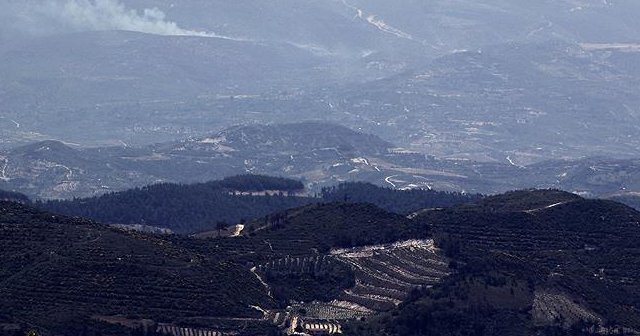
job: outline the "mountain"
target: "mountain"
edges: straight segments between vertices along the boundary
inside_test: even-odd
[[[235,236],[213,238],[147,234],[100,225],[90,221],[42,212],[18,203],[5,202],[0,205],[0,228],[3,232],[0,283],[0,322],[4,328],[33,328],[52,336],[98,331],[106,335],[128,335],[137,330],[177,335],[183,331],[194,334],[210,332],[275,335],[280,331],[330,332],[340,330],[349,335],[425,335],[435,330],[461,336],[473,330],[478,335],[570,335],[574,332],[622,330],[631,335],[640,325],[637,308],[638,236],[640,213],[616,202],[584,199],[572,194],[551,190],[532,190],[507,193],[444,209],[425,209],[408,218],[367,204],[330,203],[306,205],[247,222]]]
[[[475,204],[421,213],[417,219],[418,223],[430,229],[447,255],[457,261],[458,273],[442,286],[416,296],[413,302],[399,308],[390,315],[371,321],[370,325],[356,325],[352,334],[395,335],[425,335],[444,328],[452,335],[461,335],[472,330],[478,335],[493,335],[497,333],[508,335],[562,335],[581,330],[586,335],[618,330],[637,335],[640,319],[636,282],[638,250],[635,240],[639,233],[640,213],[616,202],[583,199],[571,194],[550,190],[514,192],[481,200]],[[589,332],[587,327],[599,324]]]
[[[5,116],[8,130],[34,130],[51,138],[87,144],[120,144],[119,140],[128,142],[132,134],[157,133],[155,140],[167,139],[190,130],[199,129],[194,122],[210,108],[206,105],[215,104],[219,96],[259,95],[271,90],[306,86],[300,79],[314,76],[318,81],[327,80],[318,69],[324,68],[325,61],[291,45],[253,43],[207,38],[163,37],[127,32],[115,31],[111,32],[87,32],[29,40],[0,55],[0,74],[7,79],[0,87],[5,107],[9,111]],[[232,117],[223,117],[232,124],[241,121]],[[69,137],[69,125],[74,125],[74,137]],[[155,116],[157,122],[147,122]],[[9,119],[20,124],[10,124]],[[255,78],[264,78],[259,83]]]
[[[526,165],[517,165],[512,162],[487,162],[480,159],[441,158],[402,148],[378,137],[334,124],[318,122],[303,122],[290,124],[248,125],[236,126],[205,136],[139,147],[129,146],[85,148],[53,141],[43,141],[0,151],[0,188],[24,193],[33,198],[52,199],[90,197],[158,183],[202,183],[244,173],[280,176],[301,180],[312,194],[318,192],[324,187],[352,181],[362,181],[396,189],[430,189],[450,192],[494,194],[522,188],[558,188],[591,197],[607,197],[640,191],[635,174],[638,163],[635,158],[623,159],[600,157],[544,161]]]
[[[253,232],[258,237],[269,240],[272,244],[285,243],[291,236],[298,240],[307,241],[309,249],[316,249],[322,252],[327,252],[332,248],[345,248],[394,242],[419,237],[413,233],[408,219],[401,215],[389,213],[370,204],[352,204],[330,203],[329,204],[313,205],[300,209],[292,209],[283,213],[274,214],[261,221],[251,222],[245,229],[250,236]],[[356,223],[352,227],[351,222]]]
[[[215,228],[218,223],[224,223],[224,230],[230,226],[275,212],[297,207],[315,202],[312,198],[304,197],[298,193],[304,193],[304,186],[298,181],[259,176],[237,176],[224,180],[192,185],[158,184],[88,199],[76,199],[68,201],[52,201],[44,203],[36,203],[38,207],[54,212],[94,219],[103,223],[132,225],[139,224],[167,229],[179,233],[192,233]]]
[[[519,170],[508,165],[499,164],[475,163],[469,166],[461,166],[457,163],[429,158],[421,154],[400,148],[375,136],[334,124],[313,122],[289,124],[235,126],[209,136],[152,145],[145,147],[111,147],[83,148],[52,141],[35,143],[0,152],[2,165],[0,186],[5,189],[20,191],[34,198],[52,199],[96,196],[110,192],[164,182],[183,183],[201,183],[243,173],[283,176],[302,180],[310,190],[319,192],[322,186],[329,186],[348,181],[364,181],[396,188],[429,188],[447,191],[492,192],[517,188],[517,184],[503,177]]]
[[[250,125],[233,127],[210,136],[154,145],[140,148],[128,147],[80,148],[55,141],[44,141],[14,148],[1,153],[0,158],[3,162],[1,186],[8,190],[19,190],[35,198],[66,198],[91,196],[162,182],[196,183],[209,181],[239,174],[244,172],[258,174],[281,175],[297,178],[308,178],[308,183],[326,183],[337,179],[333,174],[344,174],[352,169],[344,170],[353,165],[352,159],[364,156],[383,155],[392,145],[374,136],[353,131],[338,125],[310,122],[304,123],[277,125]],[[342,168],[336,173],[332,172],[338,167]]]
[[[545,160],[600,155],[620,157],[637,154],[637,90],[638,48],[635,40],[637,3],[631,0],[601,2],[568,0],[531,3],[527,1],[404,1],[401,5],[355,0],[309,1],[278,0],[267,4],[255,0],[230,4],[223,1],[192,1],[180,4],[162,0],[107,0],[102,6],[118,5],[115,11],[102,15],[101,8],[82,2],[87,13],[109,22],[71,22],[65,12],[33,17],[38,9],[12,15],[12,6],[38,6],[38,1],[5,4],[2,37],[8,41],[0,46],[0,95],[6,112],[0,120],[4,148],[37,140],[52,139],[95,146],[122,144],[142,145],[208,135],[211,129],[219,130],[242,122],[281,123],[296,120],[320,120],[339,123],[378,135],[401,146],[440,157],[470,158],[524,165]],[[155,12],[159,27],[175,26],[174,34],[147,28],[150,18],[143,15]],[[43,23],[50,35],[28,34],[39,27],[11,34],[22,25]],[[122,21],[142,22],[123,27]],[[118,20],[120,14],[129,20]]]
[[[363,9],[365,13],[377,14],[380,19],[426,43],[442,50],[476,49],[483,46],[511,41],[528,42],[558,38],[568,41],[578,41],[633,40],[632,33],[639,26],[625,10],[638,9],[638,4],[631,1],[621,1],[614,3],[583,0],[565,0],[534,3],[523,0],[510,1],[466,0],[453,2],[439,1],[424,2],[418,1],[404,1],[400,7],[381,1],[352,0],[348,2]]]
[[[4,201],[8,201],[22,203],[30,203],[30,199],[25,195],[19,193],[1,190],[0,191],[0,200]]]
[[[338,151],[361,153],[365,155],[379,155],[386,154],[393,145],[373,135],[355,131],[334,124],[317,122],[303,122],[299,123],[266,125],[251,125],[231,127],[219,133],[214,137],[195,139],[179,143],[172,149],[176,151],[202,151],[206,152],[217,151],[235,152],[240,151],[250,151],[263,152],[267,155],[286,153],[303,154],[310,152],[334,149]]]
[[[230,316],[253,317],[257,313],[248,304],[270,305],[273,301],[266,295],[258,280],[242,265],[227,262],[216,256],[204,256],[190,251],[160,237],[124,232],[81,219],[74,219],[42,212],[16,203],[1,202],[0,227],[2,231],[0,289],[2,311],[16,323],[42,330],[43,335],[58,335],[81,334],[84,322],[89,326],[99,324],[100,320],[109,320],[108,316],[142,316],[162,321],[197,316]],[[242,291],[237,290],[238,282],[242,283]]]
[[[375,0],[195,0],[179,2],[171,0],[0,0],[0,279],[0,336],[212,336],[352,335],[551,336],[640,335],[640,201],[640,44],[637,0],[406,0],[398,2]]]
[[[319,321],[333,312],[344,318],[352,315],[369,316],[376,311],[389,309],[406,296],[411,289],[422,284],[433,284],[446,274],[446,266],[430,241],[424,240],[395,241],[396,239],[424,236],[425,232],[413,234],[409,219],[366,204],[327,204],[304,206],[251,222],[239,236],[203,239],[183,236],[154,235],[113,228],[85,220],[46,213],[17,203],[3,202],[0,206],[0,227],[3,237],[0,280],[1,306],[0,324],[36,329],[44,335],[62,335],[100,332],[104,335],[127,335],[135,328],[171,334],[176,330],[186,330],[190,333],[210,332],[235,333],[241,335],[269,334],[285,324],[304,327],[300,314],[303,310],[305,322]],[[393,270],[407,269],[397,274],[383,277],[386,284],[394,287],[389,290],[375,281],[379,262],[390,257],[383,250],[405,253]],[[425,265],[412,271],[407,261],[422,256],[438,261],[433,265],[425,258]],[[373,248],[384,252],[375,257],[368,257],[359,251]],[[311,300],[306,304],[296,300]]]
[[[570,191],[582,194],[586,196],[599,196],[604,197],[623,196],[628,193],[631,194],[640,187],[637,183],[640,166],[640,160],[634,159],[615,159],[598,157],[570,161],[564,160],[554,160],[532,165],[528,167],[542,176],[556,176],[555,186]]]
[[[620,158],[634,158],[638,156],[638,111],[631,107],[638,98],[634,93],[639,83],[633,70],[639,59],[637,53],[601,46],[602,48],[556,40],[542,42],[494,44],[444,56],[405,73],[345,89],[331,98],[335,115],[345,114],[343,123],[359,124],[365,131],[377,134],[410,149],[442,158],[488,162],[500,162],[517,166],[525,166],[546,160],[575,159],[597,156]]]
[[[413,289],[436,284],[449,275],[449,269],[444,257],[433,245],[433,241],[426,239],[427,232],[416,230],[411,221],[403,216],[387,212],[369,204],[326,203],[307,206],[272,214],[264,218],[247,223],[239,238],[215,240],[215,245],[202,245],[208,249],[200,253],[208,254],[228,250],[232,251],[238,259],[247,262],[279,305],[275,308],[265,308],[263,319],[271,322],[285,332],[303,331],[308,333],[319,332],[335,332],[341,328],[344,322],[356,318],[366,318],[382,311],[388,311],[407,298]]]
[[[5,80],[0,86],[0,96],[7,111],[0,126],[10,134],[9,143],[21,143],[42,137],[92,145],[118,144],[122,141],[138,145],[178,139],[182,137],[206,134],[209,129],[219,129],[250,120],[262,122],[291,121],[291,112],[299,107],[298,98],[310,88],[316,89],[343,81],[357,82],[396,72],[395,68],[402,68],[403,60],[389,60],[387,66],[381,65],[390,57],[373,55],[362,57],[373,46],[395,41],[365,24],[352,22],[351,10],[341,4],[326,3],[297,5],[278,3],[267,6],[257,3],[232,5],[224,3],[193,2],[183,5],[131,3],[127,1],[122,8],[133,5],[141,10],[156,7],[163,11],[189,11],[191,24],[216,32],[224,25],[215,18],[222,12],[227,19],[233,15],[244,31],[227,31],[233,38],[202,36],[162,36],[148,32],[95,29],[91,27],[77,31],[64,31],[70,25],[62,21],[60,32],[48,21],[52,35],[28,37],[6,43],[0,49],[0,73]],[[291,15],[288,22],[277,22],[278,26],[266,27],[278,17],[287,16],[291,5],[302,8],[307,17]],[[421,46],[400,42],[383,47],[387,49],[422,50]],[[301,39],[291,35],[290,26],[308,26]],[[15,22],[34,15],[42,4],[31,2],[32,11],[22,16],[16,15]],[[110,16],[114,12],[102,13],[99,6],[86,5],[87,15],[97,11],[96,15]],[[334,45],[324,46],[312,36],[324,37],[323,42],[334,41]],[[119,1],[105,1],[103,5],[118,5]],[[347,36],[345,40],[335,42],[335,36]],[[350,27],[354,28],[349,35],[340,33]],[[284,109],[277,118],[271,111]],[[212,125],[203,130],[202,123]],[[318,19],[308,19],[319,14]],[[175,13],[178,19],[183,13]]]
[[[140,173],[128,168],[125,161],[119,158],[101,154],[101,149],[94,152],[72,147],[57,141],[48,140],[22,146],[8,150],[0,154],[0,158],[3,162],[2,177],[1,184],[7,189],[19,190],[34,198],[47,198],[72,197],[104,193],[112,189],[123,189],[143,183],[147,185],[161,180],[149,175]]]
[[[615,196],[611,199],[617,202],[625,204],[636,209],[640,211],[640,196],[634,195],[626,195],[622,196]]]
[[[388,188],[383,188],[367,183],[357,182],[355,183],[344,183],[337,186],[323,188],[321,192],[321,197],[323,201],[369,203],[377,206],[390,212],[407,215],[412,215],[412,213],[419,210],[435,208],[442,208],[472,202],[482,197],[481,195],[470,195],[455,193],[449,193],[438,191],[422,189],[414,189],[400,190]]]

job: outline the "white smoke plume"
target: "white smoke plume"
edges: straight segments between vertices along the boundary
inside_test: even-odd
[[[5,0],[0,0],[0,11],[6,14],[3,16],[13,15],[5,19],[0,13],[2,21],[14,23],[10,26],[4,27],[0,26],[0,30],[5,29],[21,30],[26,33],[37,34],[48,32],[71,31],[97,31],[120,30],[167,36],[187,36],[212,37],[239,40],[239,39],[223,36],[210,32],[191,30],[180,27],[176,22],[167,20],[165,13],[157,8],[148,8],[140,11],[128,8],[118,0],[53,0],[37,1],[23,0],[19,1]],[[2,1],[8,1],[2,5]]]
[[[52,13],[66,24],[78,30],[124,30],[159,35],[192,36],[215,37],[213,34],[180,28],[175,22],[167,21],[165,13],[157,8],[144,9],[141,14],[137,10],[128,9],[121,3],[115,0],[69,0],[65,3],[61,4],[50,2],[45,10],[45,13]]]

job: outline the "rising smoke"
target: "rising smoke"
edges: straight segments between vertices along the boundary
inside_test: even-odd
[[[58,17],[66,24],[77,30],[122,30],[161,35],[192,36],[200,36],[209,37],[213,36],[212,34],[180,28],[175,22],[167,21],[165,13],[156,8],[144,9],[141,14],[135,10],[128,9],[121,3],[116,0],[68,0],[66,3],[60,4],[53,2],[49,3],[44,13],[53,13],[54,17]]]
[[[90,31],[123,30],[158,35],[212,37],[232,39],[209,32],[191,30],[182,28],[175,22],[167,20],[165,13],[157,8],[148,8],[140,11],[128,8],[118,0],[51,0],[41,1],[23,0],[19,1],[5,0],[0,0],[0,20],[6,24],[0,23],[0,32],[4,31],[5,36],[9,32],[17,32],[35,35],[65,31]]]

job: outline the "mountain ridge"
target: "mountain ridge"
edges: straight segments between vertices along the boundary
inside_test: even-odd
[[[4,272],[0,276],[1,307],[13,307],[28,300],[21,317],[56,336],[83,321],[88,310],[110,321],[129,311],[134,322],[146,318],[163,325],[221,332],[238,331],[237,317],[252,327],[248,335],[284,330],[287,323],[311,330],[314,324],[343,329],[348,335],[406,334],[409,321],[428,319],[429,323],[419,328],[442,328],[453,317],[458,322],[446,328],[454,333],[491,320],[493,327],[481,329],[478,335],[494,335],[497,329],[508,335],[543,335],[552,330],[565,336],[583,319],[607,328],[625,327],[630,333],[640,325],[640,315],[633,309],[638,286],[633,279],[639,268],[636,239],[640,233],[640,212],[611,201],[589,200],[556,190],[525,190],[482,199],[470,204],[419,212],[412,219],[385,211],[370,204],[331,203],[310,205],[274,213],[248,223],[239,236],[210,238],[157,235],[117,230],[89,221],[46,213],[18,203],[0,203],[0,227],[5,244],[0,244]],[[111,305],[114,299],[140,296],[155,304],[152,310],[126,304]],[[224,307],[190,299],[191,295],[208,298],[226,296]],[[159,291],[151,287],[176,276],[180,281]],[[130,281],[131,271],[143,266],[139,281]],[[91,280],[102,274],[114,282],[105,284]],[[79,282],[74,276],[86,277],[86,283],[74,284],[75,291],[63,286]],[[28,301],[35,291],[44,295],[42,300]],[[107,286],[108,298],[92,293],[106,290],[99,286]],[[104,330],[105,326],[88,321],[87,326]],[[81,302],[82,312],[66,305]],[[42,306],[53,294],[56,304]],[[46,272],[49,280],[43,282],[37,275]],[[247,281],[239,293],[237,281]],[[24,324],[8,315],[8,322]],[[306,302],[291,304],[293,297]],[[199,292],[200,285],[206,286],[206,294]],[[263,313],[246,306],[257,305]],[[176,302],[183,307],[175,312]]]

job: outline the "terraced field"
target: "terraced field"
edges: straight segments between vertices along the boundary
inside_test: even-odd
[[[166,324],[159,324],[156,331],[163,334],[173,336],[222,336],[225,335],[221,332],[203,329],[187,328]]]
[[[374,311],[382,311],[390,309],[396,306],[404,300],[412,289],[424,286],[431,286],[438,283],[441,279],[449,274],[447,261],[440,255],[431,240],[411,240],[388,245],[381,245],[350,249],[333,250],[331,254],[335,257],[351,266],[356,276],[356,286],[345,291],[341,299],[348,302],[352,302]]]
[[[258,270],[261,272],[265,272],[282,275],[297,274],[317,274],[326,272],[330,267],[336,261],[329,256],[319,256],[301,257],[293,257],[287,256],[283,258],[275,260],[263,265],[258,265]]]
[[[492,259],[496,267],[510,274],[517,274],[536,286],[535,314],[536,320],[556,324],[561,320],[566,325],[572,321],[584,320],[598,322],[614,321],[619,326],[638,330],[640,326],[640,312],[635,308],[640,297],[638,289],[640,269],[640,249],[637,242],[640,235],[640,214],[629,207],[609,201],[583,199],[572,194],[555,191],[529,191],[511,193],[486,199],[472,205],[423,213],[415,220],[433,232],[454,258],[465,263],[485,262]],[[580,298],[580,303],[573,302],[570,298]]]
[[[591,321],[602,325],[602,318],[593,312],[579,304],[575,301],[563,294],[540,290],[536,291],[533,306],[533,317],[536,324],[543,325],[547,325],[553,323],[560,323],[567,327],[579,321]]]
[[[265,313],[266,319],[281,327],[288,326],[291,331],[300,326],[308,332],[315,333],[322,332],[332,334],[341,332],[341,322],[349,320],[357,319],[394,308],[406,299],[413,289],[433,286],[450,274],[447,260],[434,245],[433,240],[408,240],[395,243],[344,249],[334,249],[328,255],[278,259],[259,266],[258,269],[262,274],[277,273],[283,276],[294,274],[316,274],[321,273],[335,263],[340,263],[349,267],[355,276],[355,284],[341,292],[336,299],[329,302],[314,301],[293,303],[285,310],[272,310]]]
[[[371,205],[331,203],[305,206],[248,223],[248,230],[237,237],[196,238],[176,235],[156,235],[119,230],[88,221],[40,212],[23,204],[0,202],[0,312],[9,311],[17,316],[0,317],[0,322],[36,328],[58,335],[78,334],[78,329],[65,329],[94,322],[138,331],[140,326],[168,336],[277,335],[281,330],[290,334],[334,334],[351,331],[357,321],[391,320],[395,316],[414,316],[410,307],[440,312],[445,308],[465,316],[485,297],[495,298],[490,304],[511,309],[520,327],[570,326],[575,321],[585,320],[637,330],[640,322],[637,310],[640,262],[638,245],[640,214],[618,203],[586,200],[555,192],[545,201],[545,192],[534,193],[532,202],[525,201],[532,193],[510,194],[459,207],[418,213],[414,220],[385,212]],[[130,317],[129,326],[117,321]],[[454,260],[457,272],[450,277]],[[428,232],[439,242],[425,238]],[[452,296],[457,306],[450,306]]]

